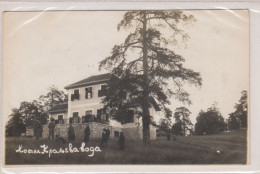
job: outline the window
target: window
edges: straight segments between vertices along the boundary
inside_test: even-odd
[[[101,120],[101,110],[99,108],[97,111],[97,121],[100,122]]]
[[[73,117],[72,122],[75,123],[79,123],[79,118],[78,114],[80,113],[77,112],[73,112]]]
[[[92,115],[92,110],[88,110],[86,111],[85,112],[86,117],[88,115]]]
[[[92,110],[88,110],[86,111],[85,112],[85,116],[82,117],[82,122],[85,123],[93,121],[92,120]]]
[[[106,91],[107,85],[101,85],[101,90],[98,90],[98,97],[101,97],[106,95]]]
[[[74,90],[74,94],[71,94],[71,101],[78,100],[79,100],[79,89],[75,89],[77,90]]]
[[[78,117],[78,112],[73,112],[73,118]]]
[[[75,90],[74,91],[74,99],[79,100],[79,89]]]
[[[98,109],[97,112],[97,118],[98,122],[108,122],[109,117],[107,113],[106,113],[104,109]]]
[[[58,115],[58,120],[63,120],[63,115]]]
[[[63,115],[58,115],[58,118],[57,123],[60,124],[64,124]]]
[[[93,97],[92,92],[92,87],[87,87],[89,88],[85,88],[85,98],[88,99],[92,98]]]
[[[101,116],[101,120],[102,122],[107,121],[106,118],[107,117],[105,113],[102,113]]]

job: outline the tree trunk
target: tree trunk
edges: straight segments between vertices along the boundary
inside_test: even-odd
[[[185,123],[183,125],[183,136],[186,136],[186,132]]]
[[[50,105],[52,109],[53,105],[53,99],[54,101],[53,97],[54,99],[53,92],[51,90],[51,101]]]
[[[27,112],[25,115],[25,138],[27,135],[26,134],[27,122]]]
[[[183,136],[186,136],[186,127],[185,118],[185,114],[183,114],[183,121],[182,119],[183,127]]]
[[[145,145],[150,144],[150,121],[149,102],[149,91],[148,86],[149,88],[148,81],[148,68],[147,47],[147,24],[146,11],[143,11],[143,34],[142,32],[143,38],[143,60],[143,100],[142,105],[143,117],[142,122],[143,120],[143,144]]]

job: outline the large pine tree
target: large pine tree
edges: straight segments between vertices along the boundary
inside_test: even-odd
[[[181,24],[190,23],[195,21],[194,17],[186,14],[179,10],[173,10],[171,11],[129,11],[125,13],[122,20],[118,25],[118,31],[122,28],[126,29],[130,29],[130,33],[123,44],[114,46],[111,55],[100,62],[100,68],[106,68],[112,74],[110,83],[108,83],[107,94],[103,102],[111,108],[116,108],[116,110],[129,108],[137,105],[141,105],[141,110],[143,129],[143,144],[150,144],[150,132],[149,127],[151,120],[149,109],[152,98],[156,100],[164,111],[167,116],[171,114],[170,110],[166,106],[170,104],[169,97],[174,96],[179,100],[184,102],[189,100],[189,94],[183,88],[183,83],[188,83],[200,86],[202,81],[199,73],[187,68],[183,67],[184,58],[168,48],[180,38],[186,40],[189,36],[178,26]],[[171,36],[162,34],[168,29],[172,30]]]

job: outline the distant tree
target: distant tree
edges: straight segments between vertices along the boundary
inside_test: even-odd
[[[24,124],[28,127],[33,127],[35,119],[36,116],[39,115],[39,111],[37,106],[31,102],[23,101],[23,103],[22,101],[18,110],[22,117]]]
[[[169,119],[164,119],[166,118],[162,119],[161,119],[159,124],[159,128],[167,133],[169,133],[171,129],[171,123]]]
[[[226,131],[226,125],[223,117],[218,110],[214,104],[213,106],[209,108],[206,112],[202,111],[201,111],[196,119],[197,121],[195,125],[195,134],[197,135],[212,134],[216,134],[224,131],[225,129]]]
[[[6,133],[13,136],[13,135],[20,135],[21,130],[26,133],[25,129],[28,127],[35,129],[37,129],[39,133],[40,132],[39,130],[42,126],[43,125],[47,123],[48,114],[48,110],[53,106],[60,103],[65,101],[67,97],[67,95],[62,91],[53,86],[49,87],[49,92],[45,95],[40,96],[39,100],[33,100],[33,102],[30,102],[24,101],[20,103],[20,107],[17,109],[13,109],[12,112],[11,117],[7,124],[6,125]],[[16,128],[15,124],[19,126]],[[18,132],[17,134],[13,133]],[[19,123],[22,122],[22,124]]]
[[[239,123],[239,126],[242,128],[247,128],[247,123],[248,111],[247,90],[246,92],[245,90],[241,92],[242,95],[241,96],[238,103],[235,105],[235,109],[234,116],[238,119]]]
[[[192,126],[189,130],[189,135],[191,136],[195,135],[194,126]]]
[[[232,130],[230,131],[234,130],[238,130],[240,127],[240,123],[238,119],[235,115],[234,113],[231,113],[227,121],[228,126],[229,130]]]
[[[245,90],[241,92],[241,96],[238,103],[234,106],[235,111],[231,113],[228,119],[228,126],[230,130],[236,130],[242,128],[247,128],[247,124],[248,110],[247,91],[246,92]]]
[[[13,108],[15,109],[12,109],[12,114],[11,112],[10,118],[5,127],[6,136],[19,136],[22,134],[20,133],[25,133],[25,124],[24,122],[21,114],[17,108]]]
[[[25,133],[26,133],[26,127],[35,129],[37,125],[39,127],[47,123],[47,117],[48,117],[47,113],[43,112],[40,112],[39,108],[32,102],[31,102],[24,101],[20,103],[20,107],[12,110],[11,118],[9,120],[6,125],[6,132],[11,136],[19,136],[21,132],[21,131]],[[14,134],[14,132],[19,132],[16,134]]]
[[[174,114],[175,122],[180,124],[181,125],[181,129],[183,133],[181,134],[184,136],[186,136],[186,132],[191,130],[192,126],[193,126],[192,122],[191,122],[189,117],[191,113],[186,107],[179,107],[178,109],[177,107]],[[177,124],[176,126],[178,127],[179,125]]]
[[[206,115],[206,113],[202,110],[201,110],[198,115],[196,119],[195,130],[195,134],[197,135],[201,135],[205,134],[206,120],[207,120]]]
[[[186,40],[189,36],[178,26],[187,23],[191,23],[195,21],[193,15],[187,15],[180,10],[164,11],[130,11],[126,12],[122,20],[118,25],[118,29],[124,28],[132,31],[127,37],[122,45],[115,45],[110,56],[100,62],[100,68],[105,68],[110,71],[112,76],[107,88],[107,94],[103,101],[107,107],[111,107],[122,108],[129,108],[137,105],[141,106],[142,114],[143,136],[143,144],[150,144],[150,127],[151,117],[149,109],[150,105],[150,98],[154,98],[159,103],[167,116],[169,110],[166,105],[170,104],[169,97],[173,96],[177,99],[184,102],[190,102],[188,93],[184,90],[183,85],[185,83],[193,84],[197,86],[201,86],[201,78],[199,73],[187,68],[183,66],[184,59],[173,51],[169,49],[169,45],[175,45],[179,38]],[[162,30],[168,29],[172,30],[170,37],[163,34]]]
[[[54,105],[59,104],[63,102],[67,99],[67,95],[61,90],[54,86],[52,86],[48,88],[48,92],[49,91],[46,95],[42,95],[40,96],[38,101],[35,101],[35,103],[37,103],[39,109],[40,109],[44,112],[48,113],[48,112]]]
[[[173,124],[172,129],[172,133],[175,135],[179,136],[183,136],[183,130],[182,123],[181,122],[177,122]]]

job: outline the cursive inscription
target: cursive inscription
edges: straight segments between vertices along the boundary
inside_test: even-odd
[[[100,147],[96,146],[94,147],[90,146],[92,147],[85,146],[85,145],[84,141],[79,148],[75,147],[70,143],[69,143],[68,147],[62,148],[49,148],[46,144],[40,145],[40,147],[36,149],[28,148],[23,148],[22,144],[17,147],[19,148],[15,150],[16,153],[31,154],[48,154],[49,158],[50,158],[52,154],[60,154],[77,153],[89,153],[88,155],[89,157],[93,157],[96,151],[97,152],[101,152],[101,151]]]

